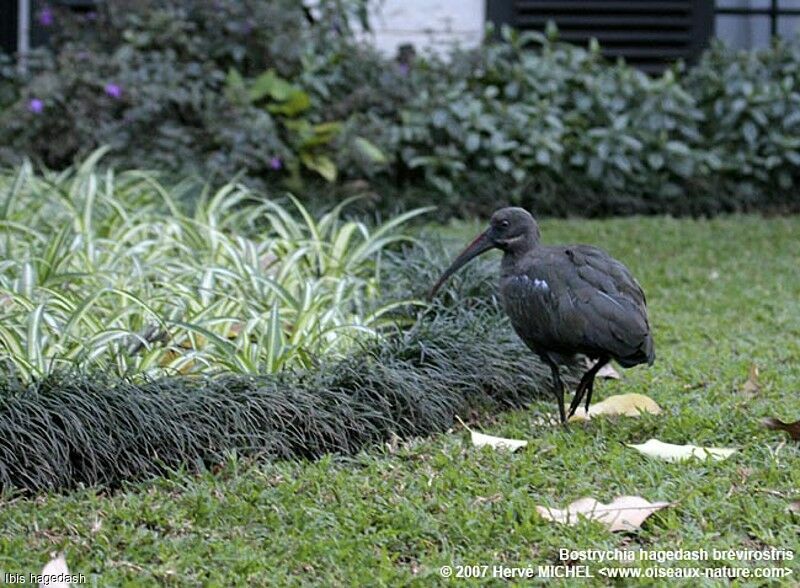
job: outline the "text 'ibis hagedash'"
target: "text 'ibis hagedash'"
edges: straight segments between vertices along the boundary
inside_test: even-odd
[[[647,315],[645,294],[628,269],[601,249],[588,245],[541,246],[539,229],[534,217],[522,208],[510,207],[498,210],[492,216],[489,228],[478,236],[454,261],[431,290],[431,297],[449,277],[473,258],[493,248],[503,250],[500,279],[500,299],[514,329],[527,346],[550,367],[562,422],[566,422],[564,403],[564,386],[558,368],[579,353],[597,361],[582,377],[567,414],[572,416],[584,397],[588,412],[596,373],[612,359],[625,368],[645,363],[651,366],[655,358],[654,345]]]

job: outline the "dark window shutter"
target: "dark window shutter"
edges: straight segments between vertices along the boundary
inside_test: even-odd
[[[487,18],[498,25],[507,24],[520,30],[533,30],[544,31],[549,21],[554,21],[560,32],[560,40],[585,46],[592,37],[600,42],[603,53],[610,58],[623,57],[630,63],[648,72],[659,72],[678,58],[693,62],[706,46],[713,31],[713,17],[714,3],[709,0],[487,0]]]
[[[17,50],[18,7],[18,0],[0,0],[0,50],[8,54],[14,54]]]

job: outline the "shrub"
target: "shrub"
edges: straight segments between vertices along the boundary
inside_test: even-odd
[[[174,2],[109,0],[93,22],[59,16],[54,54],[42,56],[23,86],[5,94],[12,103],[0,118],[0,160],[18,161],[25,153],[59,169],[99,145],[112,146],[111,161],[127,167],[151,167],[176,173],[195,173],[219,183],[241,172],[243,181],[262,190],[287,187],[307,201],[328,198],[334,201],[356,192],[377,193],[376,203],[385,209],[435,203],[447,214],[488,213],[501,203],[524,205],[539,214],[588,215],[647,213],[712,214],[726,211],[798,209],[796,190],[800,160],[797,140],[800,42],[777,42],[767,50],[742,54],[716,46],[690,71],[679,63],[659,77],[649,77],[621,61],[608,63],[594,44],[588,50],[557,42],[557,30],[544,35],[503,30],[501,42],[453,53],[449,62],[420,57],[407,64],[387,59],[355,41],[350,24],[366,0],[327,0],[319,3],[320,16],[314,21],[302,4],[287,0]]]
[[[380,345],[370,339],[342,360],[326,360],[316,369],[255,376],[227,375],[132,380],[60,371],[26,384],[6,374],[0,377],[0,488],[34,491],[65,490],[82,485],[118,486],[124,482],[149,478],[177,468],[190,470],[217,465],[233,455],[260,459],[313,458],[329,452],[355,452],[366,445],[388,441],[393,434],[405,438],[447,430],[457,412],[466,418],[469,410],[492,410],[525,405],[538,395],[549,392],[549,369],[537,362],[513,333],[496,301],[485,296],[495,277],[473,266],[448,285],[443,300],[416,316],[410,329],[390,333]],[[395,291],[412,292],[429,285],[431,275],[445,262],[415,249],[397,257],[389,266]]]
[[[17,103],[0,118],[4,146],[0,155],[8,162],[18,163],[22,154],[31,155],[51,167],[63,168],[101,145],[112,146],[110,161],[137,168],[151,167],[181,175],[189,173],[227,179],[244,169],[251,181],[257,180],[260,188],[277,182],[285,170],[298,166],[307,139],[291,123],[314,125],[331,121],[318,101],[313,111],[279,112],[262,103],[240,100],[230,89],[231,74],[258,80],[264,72],[272,72],[275,79],[289,85],[285,78],[300,79],[306,66],[314,68],[335,59],[350,46],[349,23],[362,0],[335,0],[318,2],[319,22],[313,23],[302,3],[286,0],[257,1],[215,0],[164,2],[158,0],[120,1],[101,2],[99,12],[79,16],[66,11],[57,13],[53,30],[54,55],[31,64],[32,72]],[[328,85],[318,81],[312,90],[297,89],[306,100],[333,97]]]
[[[540,199],[557,206],[556,197],[572,199],[563,212],[575,210],[582,194],[564,193],[564,182],[613,194],[639,194],[657,198],[676,194],[685,180],[700,171],[703,158],[688,147],[699,139],[698,123],[702,116],[671,73],[655,80],[621,63],[610,66],[603,61],[596,46],[590,51],[552,43],[537,33],[517,35],[507,31],[505,43],[490,45],[482,53],[457,55],[455,68],[461,72],[455,85],[448,80],[413,99],[403,112],[394,136],[406,167],[422,169],[426,180],[449,200],[448,205],[455,207],[465,190],[489,201],[496,201],[498,187],[486,179],[500,180],[504,199],[541,210]],[[531,51],[530,43],[537,43],[540,49]]]
[[[287,366],[310,366],[323,354],[346,352],[358,337],[376,337],[389,321],[384,315],[406,298],[378,305],[382,253],[395,243],[411,240],[397,229],[422,211],[411,211],[371,230],[363,222],[341,220],[343,204],[315,220],[296,199],[289,208],[261,197],[241,185],[229,184],[212,193],[204,189],[191,206],[183,205],[184,195],[194,189],[188,182],[167,188],[146,172],[99,173],[96,169],[99,151],[75,170],[37,175],[25,164],[13,174],[0,176],[0,228],[0,349],[5,359],[27,380],[70,367],[116,371],[120,375],[211,372],[270,373]]]
[[[547,214],[705,213],[799,205],[791,190],[798,182],[797,125],[800,120],[800,82],[795,74],[800,57],[800,43],[777,42],[769,51],[738,54],[717,45],[686,77],[678,66],[653,79],[621,61],[610,65],[601,57],[596,43],[588,50],[558,43],[544,35],[504,30],[504,41],[477,51],[455,54],[450,77],[444,76],[403,105],[385,150],[400,153],[400,164],[416,172],[416,178],[440,194],[439,202],[454,210],[467,204],[487,211],[496,206],[499,199]]]
[[[732,193],[746,205],[757,206],[762,199],[769,201],[788,192],[796,192],[800,170],[800,75],[797,68],[800,63],[800,41],[791,42],[776,40],[769,50],[750,52],[729,50],[718,44],[705,53],[700,63],[690,71],[685,83],[689,92],[704,114],[701,127],[703,143],[714,169],[726,183],[724,193]]]

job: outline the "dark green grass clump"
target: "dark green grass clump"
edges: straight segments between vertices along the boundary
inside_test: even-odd
[[[487,276],[479,271],[458,282],[444,294],[445,303],[431,307],[417,317],[411,329],[399,330],[383,341],[370,343],[346,358],[308,371],[263,376],[175,377],[144,381],[121,380],[100,375],[62,372],[24,387],[7,377],[0,381],[0,487],[30,491],[71,489],[83,485],[119,486],[122,482],[143,479],[178,469],[201,470],[224,462],[231,453],[263,459],[314,458],[330,452],[353,452],[369,444],[383,442],[395,434],[403,438],[440,432],[452,426],[454,415],[474,408],[487,409],[524,405],[549,386],[547,373],[515,337],[490,294]],[[418,284],[430,282],[422,263],[409,260],[393,282],[395,288],[408,287],[411,275]]]

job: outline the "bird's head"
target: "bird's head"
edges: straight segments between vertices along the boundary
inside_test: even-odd
[[[520,254],[532,249],[539,241],[540,236],[538,226],[532,215],[524,209],[517,207],[506,207],[498,210],[492,215],[488,229],[481,233],[465,248],[445,271],[430,292],[429,297],[433,297],[444,282],[472,259],[491,249],[497,248],[508,254]]]

